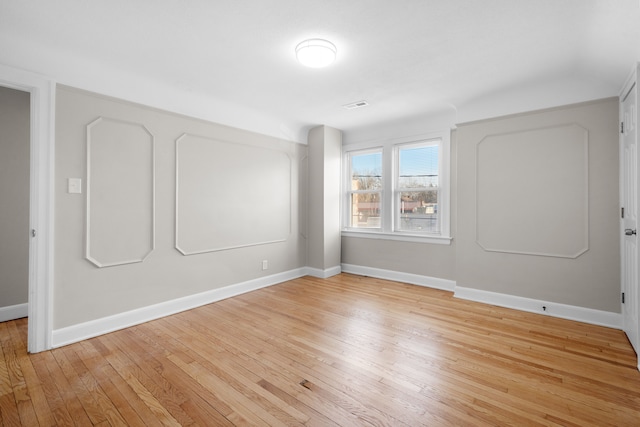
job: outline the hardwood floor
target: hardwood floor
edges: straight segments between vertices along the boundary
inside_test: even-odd
[[[305,277],[51,351],[30,355],[26,353],[26,319],[0,323],[0,424],[7,426],[93,425],[104,426],[189,425],[226,426],[304,425],[311,426],[640,426],[640,376],[632,348],[621,331],[455,299],[452,293],[376,279],[343,274],[324,280]]]

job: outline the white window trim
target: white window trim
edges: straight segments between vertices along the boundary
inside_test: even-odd
[[[376,239],[415,242],[450,245],[452,239],[450,234],[451,214],[450,195],[451,191],[450,142],[450,134],[449,130],[442,131],[408,137],[379,141],[373,141],[347,145],[343,147],[343,171],[342,212],[342,236]],[[394,230],[395,219],[393,213],[395,170],[397,164],[396,155],[396,146],[414,143],[418,143],[438,139],[442,142],[439,152],[439,183],[441,187],[439,205],[441,225],[441,230],[439,234],[422,234],[399,231]],[[349,205],[347,198],[349,193],[349,181],[346,177],[350,175],[350,152],[378,149],[382,146],[383,156],[383,163],[382,168],[383,182],[381,212],[381,228],[357,228],[348,226],[350,218]]]
[[[351,220],[351,209],[352,205],[350,197],[351,194],[376,193],[380,193],[381,202],[385,199],[384,152],[384,148],[377,144],[376,146],[368,147],[361,149],[345,151],[343,154],[344,159],[343,164],[346,168],[344,174],[345,180],[342,185],[343,185],[342,199],[345,203],[341,203],[345,211],[343,214],[344,220],[341,224],[349,224]],[[353,190],[347,177],[351,177],[351,154],[357,152],[358,155],[364,155],[368,154],[381,153],[383,159],[382,164],[383,170],[381,171],[383,188],[376,190],[367,190],[365,191]],[[372,227],[370,228],[359,228],[359,230],[376,231],[378,232],[382,231],[382,227]],[[383,213],[384,207],[381,203],[380,209],[381,213],[381,217],[384,217]]]
[[[399,200],[399,193],[401,188],[399,185],[400,151],[404,149],[431,146],[438,146],[438,201],[441,201],[442,186],[440,183],[440,174],[442,170],[441,166],[442,162],[442,149],[441,138],[426,139],[405,143],[393,144],[393,194],[391,199],[393,211],[392,210],[393,220],[393,229],[394,233],[405,232],[400,229],[401,216],[397,214],[399,206],[394,206]],[[427,234],[431,236],[440,236],[442,233],[415,233],[420,236]],[[437,219],[439,227],[442,225],[442,216],[438,215]]]

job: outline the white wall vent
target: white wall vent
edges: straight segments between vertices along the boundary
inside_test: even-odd
[[[345,108],[349,110],[358,108],[365,107],[369,105],[367,101],[363,100],[344,105],[342,106]]]

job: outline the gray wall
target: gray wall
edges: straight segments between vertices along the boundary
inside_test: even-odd
[[[306,260],[306,242],[299,232],[300,220],[306,213],[300,205],[299,166],[307,151],[307,146],[173,114],[65,87],[58,86],[56,103],[56,136],[54,329],[60,328],[257,278],[303,267]],[[82,178],[82,193],[68,192],[68,178]],[[262,270],[262,260],[268,260],[268,270]]]
[[[457,281],[457,285],[619,313],[617,99],[612,99],[460,125],[451,137],[451,176],[452,245],[440,245],[344,237],[335,251],[327,242],[325,218],[327,208],[334,210],[338,197],[315,198],[338,178],[340,153],[325,153],[324,139],[337,140],[339,131],[323,127],[309,134],[310,147],[165,112],[61,86],[57,91],[56,132],[56,247],[54,301],[54,330],[59,328],[305,266],[321,269],[334,267],[333,257],[342,250],[340,262]],[[498,216],[506,224],[528,224],[526,236],[537,236],[531,226],[541,216],[526,207],[530,199],[519,196],[503,182],[526,183],[533,179],[531,170],[516,170],[513,179],[500,179],[507,165],[526,165],[509,143],[523,145],[539,164],[547,159],[565,159],[545,166],[560,186],[534,187],[528,191],[551,202],[559,215],[544,215],[552,231],[533,248],[525,247],[530,240],[502,231],[489,221],[493,203],[503,211],[515,197],[518,221]],[[288,177],[286,190],[273,189],[273,197],[263,197],[268,190],[238,174],[244,166],[254,181],[257,173],[283,188],[283,177]],[[217,198],[235,198],[233,205],[242,208],[238,215],[226,215]],[[68,178],[82,178],[82,193],[74,194],[67,191]],[[225,247],[216,246],[216,234],[240,229],[239,233],[224,234]],[[224,224],[214,221],[198,236],[209,215],[223,219]],[[581,216],[565,230],[567,215]],[[277,224],[269,233],[262,233],[264,224]],[[312,246],[312,231],[324,245]],[[269,270],[261,270],[262,260],[269,260]],[[540,136],[546,137],[538,150],[535,140]],[[556,142],[562,147],[556,154],[550,152]],[[563,191],[573,193],[572,198],[560,198]],[[195,221],[179,222],[183,214]],[[583,156],[584,162],[574,162],[574,155]],[[245,152],[248,163],[237,162]],[[263,154],[273,162],[259,162]],[[256,188],[261,196],[251,197]]]
[[[309,161],[309,174],[308,201],[309,205],[308,226],[308,266],[316,269],[323,270],[340,267],[341,259],[340,218],[340,178],[342,134],[339,130],[325,126],[319,126],[310,130],[308,139]]]
[[[457,262],[456,281],[459,286],[613,312],[620,312],[619,197],[618,136],[618,99],[612,98],[594,102],[465,124],[458,126],[458,191]]]
[[[30,94],[0,86],[0,307],[28,303],[29,242],[29,192],[30,170],[29,151],[30,139],[29,135],[30,117]]]
[[[346,264],[376,268],[450,280],[455,280],[456,276],[456,245],[457,191],[456,157],[457,149],[456,134],[454,130],[451,134],[451,163],[450,167],[451,179],[451,231],[452,240],[450,245],[432,244],[351,237],[342,237],[342,262]]]
[[[342,237],[342,263],[452,280],[458,286],[618,313],[620,309],[620,279],[618,178],[618,99],[613,98],[459,125],[452,133],[452,191],[452,246]]]

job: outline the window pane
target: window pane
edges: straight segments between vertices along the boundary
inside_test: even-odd
[[[372,153],[356,155],[351,155],[351,190],[380,190],[382,187],[382,155],[381,151],[376,153]]]
[[[399,174],[397,186],[400,188],[438,188],[438,145],[418,147],[404,148],[399,148]]]
[[[365,193],[351,194],[351,227],[366,228],[380,228],[380,199],[381,193]]]
[[[437,189],[429,189],[424,191],[413,191],[401,192],[398,206],[399,210],[398,215],[399,220],[398,229],[401,231],[415,231],[431,233],[440,233],[438,206],[438,193]]]

